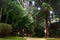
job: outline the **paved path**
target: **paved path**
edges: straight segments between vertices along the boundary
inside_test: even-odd
[[[26,40],[47,40],[44,38],[37,38],[25,37]]]

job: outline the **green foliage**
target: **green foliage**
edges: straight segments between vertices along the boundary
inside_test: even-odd
[[[3,14],[2,12],[3,16],[5,15],[9,18],[7,18],[8,22],[9,23],[13,24],[12,23],[14,24],[14,22],[16,26],[18,22],[22,19],[24,19],[24,17],[29,17],[26,19],[30,21],[31,23],[32,21],[31,20],[33,19],[32,16],[25,12],[25,11],[21,5],[21,3],[20,5],[18,1],[8,0],[7,1],[5,0],[2,1],[3,5],[2,10]],[[6,20],[6,19],[5,18],[5,20]]]
[[[60,38],[48,38],[45,40],[60,40]]]
[[[4,37],[9,36],[9,34],[12,30],[12,26],[8,24],[4,23],[0,23],[0,37]]]
[[[27,40],[25,38],[19,37],[10,37],[6,38],[0,38],[0,40]]]
[[[44,8],[42,9],[48,9],[49,11],[54,9],[48,4],[44,2],[44,4],[43,2],[41,6]]]
[[[19,31],[22,31],[20,29],[29,29],[29,31],[33,28],[30,27],[30,23],[31,25],[34,21],[32,15],[26,12],[25,11],[21,5],[22,4],[18,4],[20,3],[16,0],[15,1],[13,0],[2,0],[2,17],[1,21],[3,24],[3,22],[8,24],[12,24],[13,28],[12,32],[16,32],[16,29],[18,32],[18,27],[19,27]]]
[[[44,35],[44,31],[42,30],[44,30],[42,26],[41,25],[37,27],[36,27],[32,36],[33,37],[43,37]]]
[[[58,31],[56,30],[51,29],[49,30],[50,34],[50,37],[56,37],[57,34],[58,36]]]

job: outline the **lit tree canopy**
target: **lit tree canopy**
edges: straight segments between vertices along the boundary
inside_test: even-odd
[[[17,0],[2,0],[2,13],[3,17],[5,14],[7,16],[6,19],[3,19],[9,23],[12,22],[10,23],[14,23],[17,24],[21,19],[22,21],[22,17],[24,19],[25,17],[27,21],[28,20],[31,24],[33,21],[33,20],[32,16],[25,11],[21,5]]]

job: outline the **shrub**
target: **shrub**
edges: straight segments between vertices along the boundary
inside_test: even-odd
[[[50,29],[49,31],[50,35],[48,36],[53,37],[57,37],[58,33],[58,31],[56,30]]]
[[[9,35],[12,30],[12,29],[11,25],[4,23],[0,23],[0,37],[4,37],[9,36]]]
[[[32,36],[33,37],[43,37],[44,35],[43,27],[42,26],[38,26],[37,29],[36,27]]]

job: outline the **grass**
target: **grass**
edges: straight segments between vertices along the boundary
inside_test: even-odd
[[[25,38],[19,37],[11,37],[7,38],[0,38],[0,40],[25,40]]]
[[[27,40],[25,38],[19,37],[11,37],[7,38],[0,38],[0,40]],[[60,38],[42,38],[40,39],[51,40],[60,40]]]
[[[45,40],[60,40],[60,38],[48,38]]]

